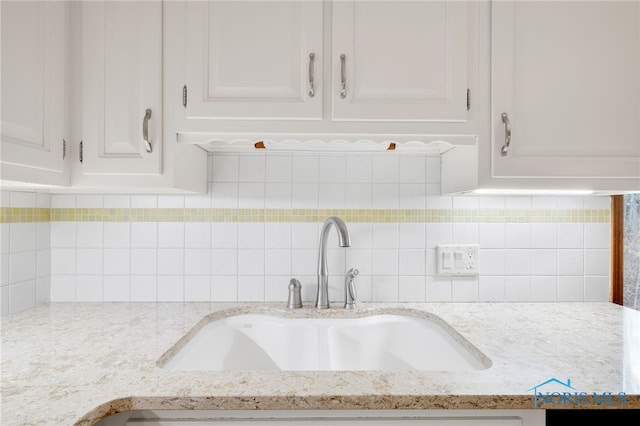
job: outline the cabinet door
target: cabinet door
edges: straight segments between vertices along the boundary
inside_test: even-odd
[[[47,2],[1,1],[0,5],[1,15],[1,103],[1,157],[2,179],[52,185],[68,185],[68,172],[64,162],[65,115],[66,103],[65,60],[67,40],[66,31],[68,24],[68,5],[64,2]]]
[[[465,121],[467,117],[467,2],[451,1],[339,1],[333,3],[333,85],[332,90],[334,120],[444,121]]]
[[[161,173],[162,143],[162,3],[158,1],[125,2],[113,1],[95,2],[83,2],[82,7],[83,118],[82,141],[82,175],[156,175]],[[144,139],[144,127],[146,127],[150,149]]]
[[[209,2],[187,2],[186,73],[188,96],[185,118],[299,119],[320,119],[322,114],[322,19],[323,7],[321,1],[207,1]]]
[[[576,2],[502,1],[492,3],[492,163],[494,176],[542,177],[640,178],[640,3],[603,1]],[[512,137],[505,156],[503,152],[507,124],[502,121],[503,112],[507,115]]]

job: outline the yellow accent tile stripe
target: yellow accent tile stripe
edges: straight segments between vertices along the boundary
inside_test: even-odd
[[[18,208],[2,207],[0,210],[0,223],[12,223],[35,222],[47,222],[51,221],[51,209],[47,208]]]
[[[478,209],[474,210],[460,209],[449,210],[439,209],[230,209],[196,209],[192,208],[178,209],[151,208],[146,209],[72,208],[12,208],[2,207],[0,211],[0,223],[64,221],[87,222],[286,222],[322,222],[326,217],[334,215],[339,216],[348,222],[373,223],[552,223],[607,223],[611,220],[609,209],[593,210],[543,210],[539,209],[521,210],[499,209]]]
[[[462,223],[608,223],[610,219],[610,211],[606,209],[600,210],[539,210],[479,209],[475,210],[413,209],[230,209],[111,209],[59,209],[51,209],[51,221],[96,221],[111,222],[116,221],[147,222],[322,222],[327,216],[336,215],[348,222],[403,223],[437,223],[441,222]]]

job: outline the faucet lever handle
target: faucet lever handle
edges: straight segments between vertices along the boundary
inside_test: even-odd
[[[289,293],[287,307],[289,309],[293,309],[302,308],[301,293],[301,283],[295,278],[291,278],[289,285]]]
[[[357,296],[355,284],[355,279],[359,274],[359,270],[356,268],[351,268],[347,273],[345,279],[345,309],[355,309],[356,306]]]

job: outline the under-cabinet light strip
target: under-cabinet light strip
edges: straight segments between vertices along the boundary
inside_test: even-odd
[[[194,209],[190,208],[176,209],[161,208],[141,209],[79,208],[0,208],[0,223],[6,223],[62,221],[91,222],[322,222],[329,216],[336,215],[348,222],[373,223],[436,223],[440,222],[463,223],[609,223],[611,212],[607,209],[577,209],[573,210],[535,209],[224,209]]]

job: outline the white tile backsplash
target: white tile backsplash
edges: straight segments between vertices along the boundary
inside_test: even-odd
[[[562,276],[577,275],[584,275],[584,250],[566,249],[568,250],[562,249],[558,251],[558,274]]]
[[[586,248],[609,248],[610,242],[610,225],[601,223],[588,223],[584,225],[585,230],[584,237],[585,235],[584,246]]]
[[[243,275],[239,275],[237,279],[237,300],[247,302],[259,302],[264,301],[265,279],[263,275],[257,276],[258,275],[251,276]]]
[[[104,301],[113,302],[125,302],[130,301],[130,276],[108,276],[104,275],[103,286]]]
[[[281,182],[290,183],[292,179],[292,157],[289,155],[271,155],[266,157],[266,173],[265,178],[266,182]]]
[[[158,224],[153,222],[132,222],[130,225],[130,243],[132,248],[156,248],[158,243]],[[124,237],[120,240],[124,241]]]
[[[386,302],[399,302],[399,278],[397,274],[392,276],[372,276],[372,298],[377,301]]]
[[[9,256],[9,283],[18,283],[22,281],[33,280],[37,274],[37,256],[35,250],[30,251],[25,251],[17,253],[11,253]]]
[[[238,249],[238,275],[256,275],[263,276],[265,273],[265,251],[262,249]]]
[[[242,222],[238,224],[238,246],[244,248],[264,248],[265,244],[265,223]]]
[[[205,275],[184,276],[184,301],[203,302],[207,302],[211,300],[211,278],[209,274]]]
[[[236,275],[238,271],[237,249],[211,249],[211,271],[212,275]]]
[[[76,245],[79,248],[103,248],[103,229],[104,227],[102,222],[78,222],[76,225],[76,230],[77,234]],[[113,236],[111,233],[108,233],[108,239],[111,243]],[[113,229],[111,226],[107,226],[107,231],[109,232]],[[105,225],[115,225],[112,223],[108,223]],[[121,223],[116,225],[122,225]]]
[[[76,222],[51,222],[51,244],[52,248],[67,247],[77,247],[76,230]]]
[[[265,252],[265,276],[280,275],[291,275],[291,249],[267,249]]]
[[[130,267],[131,275],[153,275],[157,274],[157,249],[132,248],[130,252],[131,259]]]
[[[479,299],[479,294],[478,277],[472,277],[460,276],[451,278],[451,297],[453,302],[477,302]]]
[[[82,194],[76,196],[76,208],[101,208],[104,206],[103,197],[102,195],[92,195]]]
[[[130,200],[131,208],[139,209],[142,208],[158,208],[158,200],[156,196],[146,195],[132,195]]]
[[[573,301],[584,301],[584,276],[558,276],[558,301],[564,302]]]
[[[345,207],[348,209],[370,209],[372,206],[372,196],[373,186],[369,183],[346,183],[346,196]]]
[[[610,281],[608,277],[598,276],[586,276],[584,284],[584,300],[588,302],[601,301],[609,299],[610,287]]]
[[[319,158],[318,168],[319,172],[318,179],[319,182],[337,182],[344,183],[346,179],[346,161],[345,156],[328,154],[326,155],[320,155]]]
[[[292,208],[297,209],[314,209],[318,208],[319,202],[319,188],[317,183],[294,183],[292,185]]]
[[[211,204],[212,208],[234,208],[238,207],[239,199],[239,184],[236,182],[231,183],[223,182],[213,182],[210,187],[211,195]]]
[[[210,223],[202,222],[186,222],[184,225],[184,239],[185,248],[210,248],[211,244],[211,231],[212,227]]]
[[[10,306],[9,304],[10,313],[15,313],[34,307],[36,299],[36,280],[28,280],[9,286],[9,296]]]
[[[181,222],[158,222],[158,248],[183,248],[185,245],[185,224]]]
[[[425,297],[427,302],[452,302],[452,281],[451,277],[445,277],[428,275],[425,277],[426,285],[426,295]]]
[[[157,289],[156,293],[157,297],[157,301],[164,302],[184,301],[184,275],[161,275],[157,277]]]
[[[158,263],[157,267],[158,275],[184,275],[184,264],[185,250],[181,249],[157,249],[158,259]]]
[[[114,249],[108,248],[104,250],[104,262],[103,267],[105,276],[110,275],[130,275],[130,249]],[[78,262],[80,262],[81,258],[78,258]]]
[[[130,301],[135,302],[142,302],[157,301],[157,281],[158,277],[155,275],[142,275],[140,276],[131,277],[130,282]]]
[[[558,248],[584,248],[584,224],[580,223],[559,223],[558,226]]]
[[[395,183],[372,183],[372,208],[377,209],[398,209],[400,204],[400,199],[399,184]]]
[[[425,249],[400,249],[398,253],[398,261],[399,265],[398,267],[399,275],[407,275],[424,276],[426,271],[425,253]]]
[[[558,294],[557,284],[558,280],[557,276],[531,276],[531,296],[532,300],[546,302],[552,302],[557,300]]]
[[[400,275],[398,282],[399,300],[410,302],[425,302],[425,284],[426,280],[424,275],[420,276],[406,276]]]
[[[479,290],[478,294],[479,300],[488,301],[505,301],[505,284],[506,278],[503,276],[481,276],[479,278]]]
[[[1,224],[1,260],[2,314],[52,301],[130,300],[135,301],[285,301],[289,278],[296,277],[303,282],[303,299],[311,304],[315,298],[320,223],[296,222],[54,222]],[[424,223],[348,223],[353,246],[346,249],[337,247],[337,234],[331,229],[328,244],[331,298],[343,300],[343,273],[352,266],[361,269],[357,284],[360,301],[449,302],[523,300],[557,301],[608,300],[610,239],[609,223],[479,223],[456,221]],[[77,195],[2,192],[5,205],[47,208],[130,208],[373,209],[430,209],[455,212],[480,209],[549,210],[609,209],[609,197],[557,197],[439,196],[440,158],[409,155],[269,153],[221,154],[210,155],[209,193],[200,195],[81,194]],[[476,277],[437,276],[434,257],[437,244],[480,244],[480,275]]]
[[[238,180],[240,182],[264,182],[266,177],[266,165],[265,156],[259,155],[243,155],[239,157]]]
[[[81,302],[100,302],[104,300],[103,282],[104,280],[102,275],[77,275],[76,297],[76,301]]]
[[[45,278],[51,276],[51,249],[45,250],[37,250],[36,255],[36,278]]]
[[[507,223],[505,226],[505,248],[526,248],[531,247],[531,234],[532,224],[519,224]]]
[[[238,275],[228,276],[219,276],[213,275],[211,278],[211,300],[221,302],[234,301],[238,300]]]
[[[529,276],[507,276],[505,279],[505,300],[517,302],[522,301],[529,301],[531,294],[531,280]]]
[[[79,249],[81,254],[76,261],[76,275],[103,275],[103,249],[88,248]],[[126,274],[130,273],[127,269]]]
[[[346,181],[349,183],[365,183],[370,184],[372,183],[373,169],[373,160],[372,156],[363,154],[358,156],[355,155],[346,157]]]
[[[584,274],[588,276],[591,275],[597,275],[606,277],[609,275],[610,267],[610,251],[602,249],[592,250],[591,248],[584,251],[585,267]]]
[[[76,248],[51,248],[51,272],[53,276],[62,275],[71,275],[75,274],[76,266]]]
[[[37,248],[36,223],[11,223],[9,227],[9,232],[10,236],[9,241],[10,251],[14,253],[26,251],[33,251]]]
[[[399,181],[400,171],[400,164],[398,156],[374,155],[372,167],[373,173],[372,177],[374,183],[396,183]]]
[[[162,195],[158,197],[157,203],[159,208],[177,208],[177,209],[185,207],[185,197],[182,195]]]
[[[292,205],[292,183],[269,182],[265,184],[265,208],[270,209],[289,209]]]
[[[337,209],[341,209],[346,207],[346,186],[342,183],[322,182],[318,184],[318,206],[322,208]]]
[[[131,196],[127,195],[104,195],[103,202],[104,208],[118,208],[125,209],[131,207]]]
[[[237,154],[219,154],[221,155],[210,156],[211,160],[211,170],[210,170],[212,182],[238,182],[239,158]]]
[[[427,185],[419,184],[401,184],[399,187],[399,209],[424,209],[426,204]]]
[[[184,254],[184,271],[185,275],[205,275],[209,276],[211,273],[211,251],[208,249],[185,249]]]
[[[426,165],[426,158],[421,156],[400,156],[398,165],[399,169],[398,181],[401,183],[405,183],[422,184],[426,183],[427,176]]]
[[[558,239],[558,224],[541,224],[535,223],[531,225],[531,248],[556,248]]]
[[[265,198],[265,184],[261,182],[257,183],[244,183],[240,182],[238,188],[238,194],[237,206],[240,208],[264,208]]]

